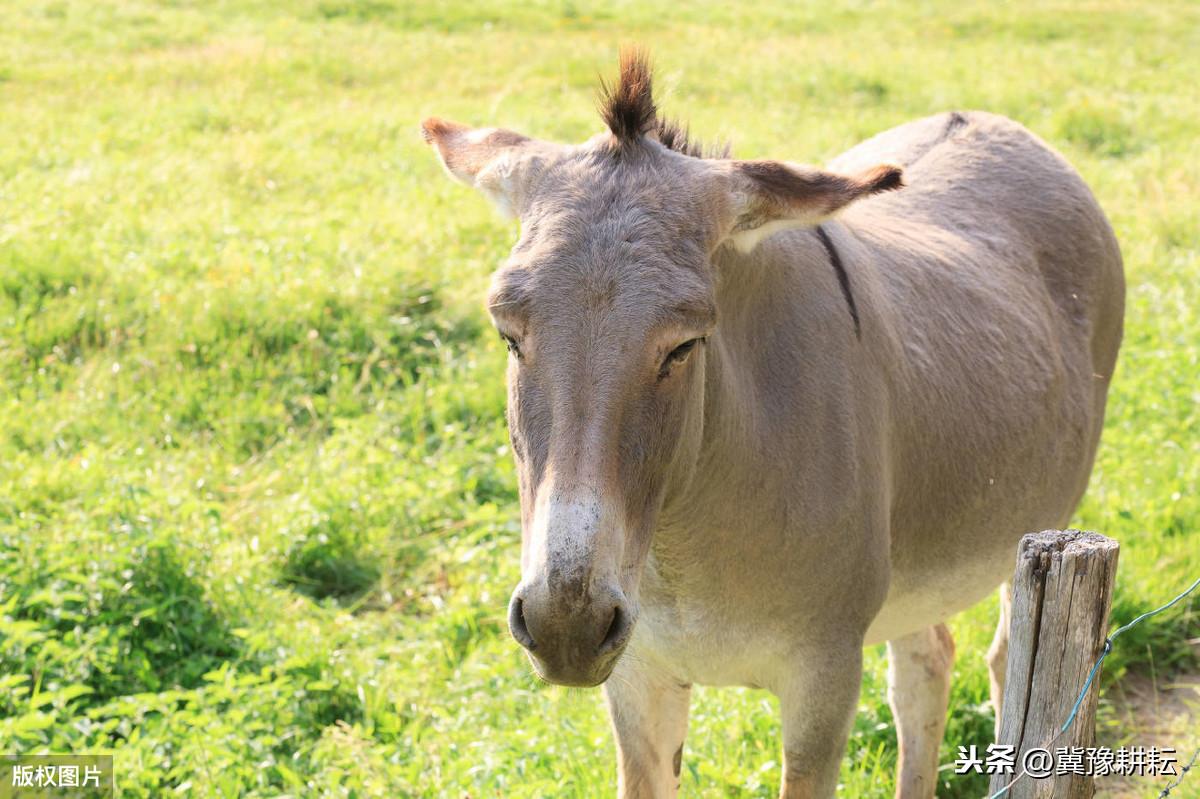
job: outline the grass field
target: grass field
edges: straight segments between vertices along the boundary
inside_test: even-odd
[[[0,1],[0,752],[114,752],[121,796],[612,796],[615,754],[598,694],[539,685],[504,628],[505,603],[519,571],[515,481],[502,416],[504,351],[481,311],[483,286],[516,235],[479,197],[447,181],[417,133],[428,113],[575,142],[599,130],[593,91],[624,41],[649,45],[658,63],[661,105],[706,138],[732,140],[736,155],[820,162],[880,129],[947,108],[981,108],[1014,116],[1062,150],[1096,190],[1121,239],[1129,277],[1127,334],[1095,476],[1075,522],[1123,542],[1113,620],[1123,622],[1178,593],[1200,568],[1200,6],[1187,2],[837,4],[778,0],[742,13],[729,3],[364,0]],[[699,689],[685,753],[684,795],[766,797],[778,790],[779,733],[774,700],[760,691]],[[880,650],[872,650],[843,779],[845,796],[890,797],[895,750]],[[944,762],[963,744],[991,741],[984,652],[994,624],[994,600],[955,620],[959,652]],[[1105,669],[1108,690],[1126,673],[1195,669],[1200,603],[1194,600],[1124,635]],[[945,797],[981,797],[984,780],[946,776]],[[1115,714],[1101,710],[1110,740],[1124,735]]]

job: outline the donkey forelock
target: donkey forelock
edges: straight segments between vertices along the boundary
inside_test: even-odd
[[[718,145],[706,149],[701,143],[691,140],[687,126],[659,116],[653,97],[652,82],[652,67],[647,52],[639,47],[622,49],[617,83],[614,87],[601,77],[600,114],[613,135],[618,151],[636,146],[645,138],[651,138],[673,151],[696,158],[728,158],[730,154],[728,145]]]

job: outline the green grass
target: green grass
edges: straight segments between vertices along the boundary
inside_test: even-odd
[[[611,74],[620,42],[647,44],[659,63],[661,104],[707,138],[732,139],[737,155],[821,162],[873,132],[945,108],[982,108],[1014,116],[1060,148],[1094,186],[1121,239],[1129,276],[1127,334],[1096,474],[1075,522],[1123,542],[1113,620],[1122,622],[1170,597],[1200,571],[1200,226],[1200,7],[1186,2],[840,4],[778,1],[744,12],[725,2],[471,2],[452,7],[424,0],[143,1],[9,0],[0,4],[0,620],[0,751],[113,752],[122,796],[611,796],[615,754],[598,694],[539,685],[504,630],[505,601],[517,578],[519,537],[513,472],[503,424],[503,347],[488,330],[479,298],[516,232],[478,197],[446,180],[416,131],[427,113],[575,142],[599,130],[593,102],[598,73]],[[699,689],[686,750],[683,791],[690,796],[774,796],[780,757],[776,702],[760,691]],[[890,797],[895,749],[879,651],[872,649],[843,779],[845,796]],[[996,610],[992,601],[955,621],[959,652],[944,762],[962,745],[991,740],[983,657]],[[1193,601],[1126,634],[1106,667],[1106,685],[1130,669],[1195,667],[1200,603]],[[980,796],[984,782],[947,775],[946,797]]]

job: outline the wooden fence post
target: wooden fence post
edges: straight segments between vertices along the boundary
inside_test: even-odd
[[[1032,749],[1047,749],[1053,756],[1059,747],[1094,747],[1097,694],[1094,684],[1083,701],[1073,723],[1065,733],[1059,734],[1089,673],[1102,652],[1106,636],[1119,547],[1116,541],[1090,532],[1053,530],[1026,535],[1020,543],[1014,576],[1010,636],[999,744],[1012,746],[1015,753],[1014,775],[993,774],[990,791],[994,795],[1026,766],[1025,754]],[[1037,780],[1033,769],[1026,775],[1010,787],[1004,799],[1090,799],[1094,792],[1093,777],[1075,774],[1054,775]]]

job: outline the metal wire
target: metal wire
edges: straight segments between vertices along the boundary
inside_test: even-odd
[[[1177,779],[1165,787],[1158,796],[1157,799],[1162,799],[1170,794],[1172,790],[1180,784],[1185,776],[1195,763],[1200,753],[1200,748],[1198,748],[1191,758],[1187,766],[1182,767]]]

